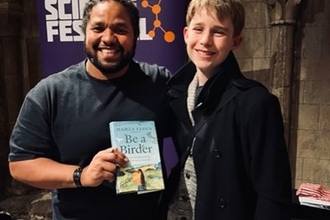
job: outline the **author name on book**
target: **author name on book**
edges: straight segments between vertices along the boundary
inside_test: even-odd
[[[115,131],[130,131],[128,132],[135,131],[150,131],[153,129],[150,127],[120,127],[115,129],[117,130]]]

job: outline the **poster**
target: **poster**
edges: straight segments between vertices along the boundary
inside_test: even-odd
[[[167,67],[171,72],[175,72],[186,60],[183,36],[182,33],[185,22],[185,1],[171,0],[132,0],[139,10],[140,16],[140,35],[137,44],[136,54],[134,59],[151,63],[155,63]],[[79,62],[85,58],[85,54],[83,46],[84,36],[80,29],[81,20],[83,16],[84,7],[88,0],[36,0],[38,9],[38,21],[40,34],[42,61],[42,69],[44,77],[59,71],[71,65]]]

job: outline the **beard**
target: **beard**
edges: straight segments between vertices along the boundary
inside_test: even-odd
[[[109,45],[112,47],[116,47],[118,51],[121,55],[119,59],[116,63],[110,64],[105,63],[100,60],[97,56],[97,54],[93,52],[97,50],[97,46],[94,46],[92,50],[87,49],[85,42],[84,44],[84,48],[87,56],[91,63],[100,71],[104,74],[113,74],[118,72],[128,65],[132,60],[135,54],[136,44],[135,42],[134,45],[131,51],[127,51],[125,54],[124,48],[120,45]]]

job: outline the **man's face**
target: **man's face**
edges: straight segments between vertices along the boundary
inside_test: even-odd
[[[134,37],[134,33],[129,14],[125,9],[124,6],[117,2],[114,1],[101,2],[94,6],[90,13],[90,19],[86,27],[85,50],[90,63],[92,64],[92,68],[88,70],[92,76],[96,71],[106,75],[111,74],[121,75],[123,71],[126,71],[126,68],[134,55],[136,42]]]

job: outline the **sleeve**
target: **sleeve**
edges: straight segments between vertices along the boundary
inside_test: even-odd
[[[250,112],[251,116],[249,120],[248,131],[250,139],[250,153],[251,157],[250,172],[253,185],[258,195],[256,208],[255,219],[262,220],[266,219],[269,220],[290,220],[291,218],[290,208],[291,204],[291,175],[289,159],[284,136],[284,128],[280,105],[277,97],[269,93],[257,101]]]
[[[24,100],[15,124],[12,131],[9,142],[9,161],[16,161],[32,159],[39,157],[44,157],[53,158],[56,154],[53,141],[50,129],[51,124],[50,119],[50,115],[48,106],[49,98],[47,98],[47,93],[41,88],[37,84],[36,88],[32,89],[27,95]]]

